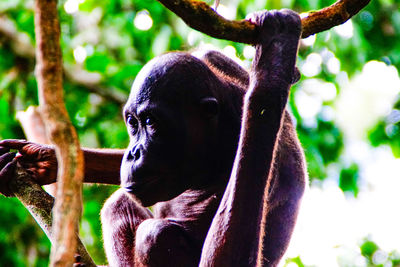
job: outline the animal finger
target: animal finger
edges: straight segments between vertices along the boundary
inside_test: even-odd
[[[9,162],[0,172],[0,193],[8,197],[15,196],[9,187],[9,183],[15,174],[16,162],[14,159],[13,161]]]
[[[26,145],[30,143],[29,141],[17,139],[7,139],[5,140],[1,140],[0,142],[0,146],[9,148],[10,149],[16,149],[18,150],[22,148]]]
[[[0,156],[0,169],[1,169],[5,166],[15,158],[16,153],[12,152],[10,152]]]
[[[3,153],[9,152],[10,149],[8,147],[4,147],[0,146],[0,154],[5,154]]]

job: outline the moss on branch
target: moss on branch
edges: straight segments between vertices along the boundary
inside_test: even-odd
[[[52,243],[54,242],[52,222],[52,209],[54,205],[54,198],[43,190],[41,186],[34,182],[29,173],[21,166],[17,165],[16,176],[10,183],[10,187],[14,194],[32,215]],[[77,245],[77,251],[81,258],[81,262],[85,264],[88,267],[92,267],[96,266],[80,239],[78,236]]]
[[[185,23],[192,28],[204,33],[215,38],[250,44],[256,43],[257,33],[256,26],[245,20],[235,21],[227,20],[221,16],[205,3],[201,1],[189,0],[157,0],[185,21]],[[309,12],[306,16],[302,18],[302,27],[303,29],[302,38],[305,38],[316,33],[324,31],[343,23],[355,15],[371,1],[369,0],[340,0],[330,6],[315,12]]]

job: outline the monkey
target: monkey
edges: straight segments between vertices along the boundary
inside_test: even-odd
[[[288,10],[255,12],[249,20],[257,26],[256,54],[249,73],[219,52],[209,52],[199,58],[185,52],[172,52],[154,58],[143,67],[133,83],[123,114],[130,140],[126,150],[83,149],[85,162],[85,182],[116,184],[121,186],[105,203],[101,212],[101,218],[105,252],[110,266],[276,266],[287,249],[307,182],[307,171],[303,152],[290,115],[286,108],[290,87],[300,77],[295,65],[301,29],[301,20],[295,12]],[[13,174],[17,162],[31,172],[40,185],[55,182],[57,164],[53,148],[21,140],[2,140],[0,144],[0,193],[12,195],[7,185]],[[8,152],[10,148],[20,150],[18,155]],[[152,212],[145,207],[153,206]]]

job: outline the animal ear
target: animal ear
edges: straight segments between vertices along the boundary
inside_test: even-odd
[[[205,114],[210,117],[213,116],[217,115],[219,110],[219,104],[216,98],[212,97],[205,97],[200,100],[200,105],[203,112]]]

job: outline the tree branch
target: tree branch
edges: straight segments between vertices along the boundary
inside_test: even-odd
[[[72,266],[77,246],[77,235],[82,203],[82,185],[84,174],[84,161],[77,134],[70,120],[64,103],[62,79],[62,56],[60,44],[60,28],[57,7],[57,0],[36,0],[34,5],[35,21],[37,75],[40,108],[42,112],[48,138],[55,147],[58,164],[58,185],[54,210],[54,226],[51,234],[53,241],[53,245],[51,253],[51,266]]]
[[[17,164],[16,176],[10,183],[10,187],[14,194],[28,210],[48,237],[53,244],[54,241],[52,227],[52,210],[54,202],[54,198],[48,194],[36,183],[35,183],[26,170]],[[92,267],[96,266],[80,239],[78,237],[78,243],[77,250],[81,257],[81,262],[85,264],[88,267]]]
[[[231,21],[224,18],[215,12],[212,8],[202,1],[190,0],[157,0],[181,18],[190,27],[215,38],[230,40],[231,41],[252,44],[256,43],[257,39],[257,31],[256,26],[245,20],[235,21]],[[334,4],[321,10],[315,12],[311,12],[306,16],[302,18],[302,25],[303,29],[302,38],[305,38],[313,34],[330,29],[345,22],[356,14],[370,2],[370,0],[339,0]]]
[[[302,19],[302,28],[303,26],[302,38],[305,38],[316,33],[322,32],[327,30],[331,28],[344,23],[359,12],[361,10],[371,1],[369,0],[339,0],[334,4],[319,11],[313,12],[309,12],[307,16]]]

